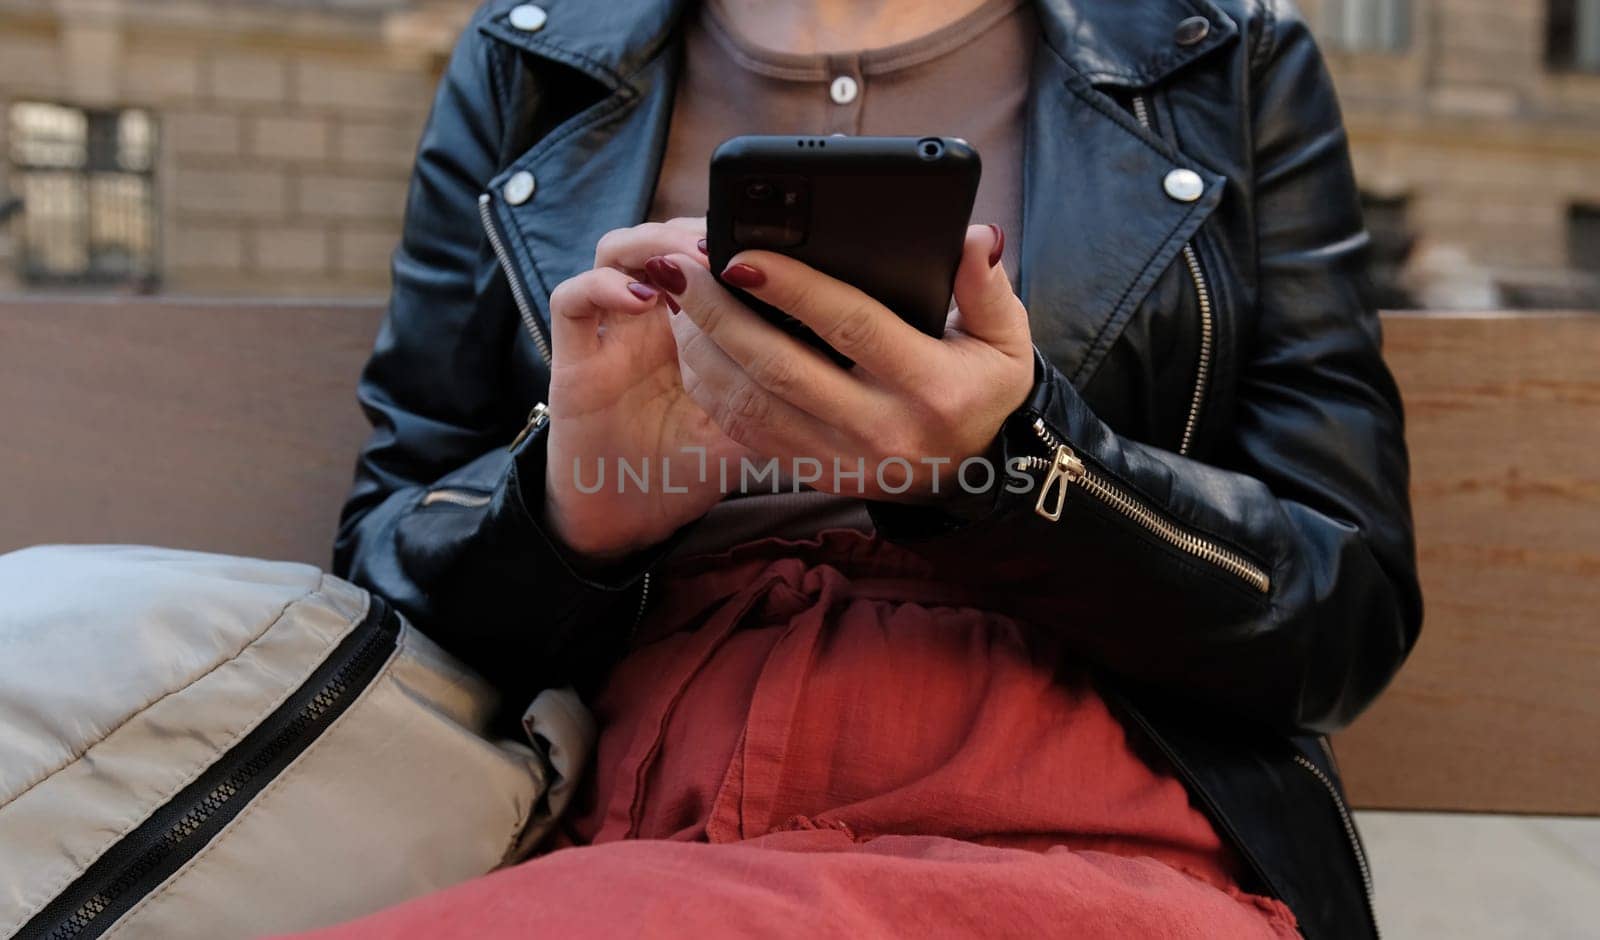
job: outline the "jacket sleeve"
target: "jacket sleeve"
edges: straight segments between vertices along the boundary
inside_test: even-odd
[[[473,24],[466,29],[443,78],[419,146],[401,241],[393,259],[393,286],[388,312],[359,384],[358,397],[373,429],[359,456],[354,484],[342,511],[332,570],[392,602],[419,628],[523,702],[546,683],[571,681],[584,653],[625,635],[640,601],[637,575],[600,578],[580,576],[538,522],[544,483],[544,431],[531,435],[513,455],[508,449],[532,405],[514,393],[509,372],[520,322],[503,276],[493,262],[477,213],[477,199],[499,167],[502,128],[490,49]]]
[[[1032,491],[1004,490],[983,519],[963,522],[926,510],[874,506],[881,532],[938,559],[992,558],[1005,592],[1033,622],[1058,625],[1078,651],[1126,680],[1228,710],[1281,731],[1326,733],[1345,725],[1383,689],[1415,642],[1422,617],[1408,499],[1408,470],[1398,392],[1381,358],[1379,321],[1363,296],[1365,236],[1336,98],[1319,54],[1300,18],[1287,14],[1271,23],[1254,70],[1253,111],[1259,294],[1253,336],[1243,339],[1237,404],[1211,465],[1122,438],[1094,415],[1065,376],[1039,357],[1034,396],[1004,427],[1000,440],[1007,460],[1031,460]],[[1060,451],[1079,460],[1041,496],[1040,483]],[[1061,517],[1052,523],[1035,509],[1052,510],[1060,484],[1067,487]]]

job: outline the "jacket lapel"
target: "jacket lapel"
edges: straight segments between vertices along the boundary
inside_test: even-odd
[[[1142,299],[1223,197],[1224,178],[1172,149],[1091,83],[1086,75],[1054,53],[1046,41],[1037,53],[1025,140],[1023,234],[1018,291],[1028,309],[1035,342],[1044,355],[1080,387],[1092,375]],[[1205,182],[1204,194],[1191,203],[1168,197],[1163,184],[1168,174],[1179,167],[1196,170]]]
[[[490,181],[488,189],[496,219],[536,312],[549,328],[549,294],[558,284],[592,267],[596,242],[607,231],[637,224],[646,217],[664,151],[682,45],[670,41],[682,3],[639,0],[600,4],[558,0],[547,4],[547,25],[536,32],[519,31],[511,23],[506,9],[491,15],[480,27],[484,33],[534,56],[569,67],[595,80],[610,92],[550,132]],[[532,197],[516,206],[501,198],[509,181],[523,171],[532,175],[535,185]]]
[[[633,77],[635,90],[620,90],[574,118],[524,155],[501,176],[506,179],[522,170],[532,173],[537,185],[536,195],[525,204],[507,208],[522,256],[519,263],[536,274],[530,284],[542,316],[548,321],[548,296],[556,285],[592,267],[598,238],[610,230],[635,225],[646,217],[664,150],[672,101],[672,76],[676,74],[678,51],[669,50]]]

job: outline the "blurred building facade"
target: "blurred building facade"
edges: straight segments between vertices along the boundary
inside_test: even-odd
[[[0,289],[81,288],[254,295],[381,295],[415,141],[444,58],[475,0],[0,0]],[[1340,89],[1378,255],[1381,298],[1387,306],[1600,308],[1600,0],[1300,0],[1322,41]]]
[[[467,2],[420,3],[403,0],[0,0],[0,213],[11,217],[0,223],[0,289],[149,290],[214,295],[376,295],[384,292],[416,139],[452,37],[471,11]]]
[[[1600,307],[1600,0],[1302,0],[1304,11],[1316,30],[1338,86],[1376,246],[1385,304],[1450,308],[1517,307]]]

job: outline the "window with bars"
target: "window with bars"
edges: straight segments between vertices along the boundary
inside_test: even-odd
[[[1546,25],[1546,59],[1551,67],[1560,70],[1600,72],[1600,0],[1549,0]]]
[[[91,110],[38,102],[16,102],[9,107],[8,130],[11,187],[20,204],[16,226],[20,275],[29,284],[152,284],[157,274],[157,218],[154,181],[157,132],[155,118],[145,110]]]
[[[1321,0],[1319,38],[1327,47],[1353,51],[1399,52],[1410,45],[1411,0]]]

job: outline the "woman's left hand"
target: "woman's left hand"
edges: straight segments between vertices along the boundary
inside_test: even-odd
[[[960,491],[954,476],[963,460],[988,453],[1003,421],[1024,402],[1033,385],[1033,350],[1026,312],[998,262],[1004,238],[997,226],[973,226],[968,230],[954,289],[956,305],[941,339],[924,334],[857,289],[780,254],[751,250],[735,256],[722,277],[755,297],[795,317],[856,365],[848,371],[764,320],[721,287],[702,263],[683,255],[651,259],[651,282],[671,294],[683,310],[672,318],[684,388],[732,440],[765,457],[779,459],[783,468],[819,490],[869,498],[922,501]],[[1004,468],[994,467],[996,486]]]

